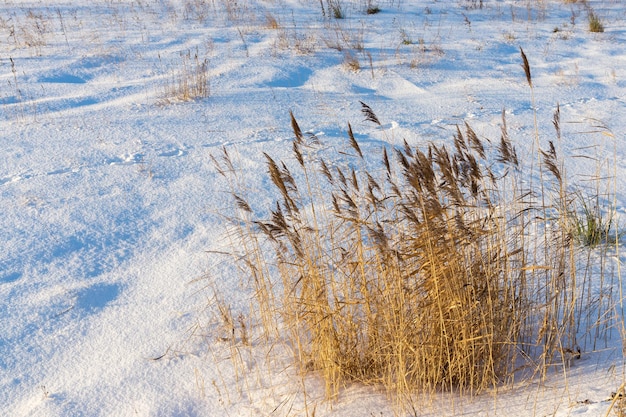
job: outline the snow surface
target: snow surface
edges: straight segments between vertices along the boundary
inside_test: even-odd
[[[220,339],[210,305],[212,283],[237,315],[250,307],[240,280],[215,251],[226,250],[224,217],[232,205],[210,157],[227,148],[251,191],[249,197],[256,207],[267,207],[271,200],[263,153],[290,159],[290,109],[304,129],[316,133],[329,148],[346,149],[346,125],[350,121],[365,154],[379,155],[382,143],[419,145],[431,140],[450,142],[456,125],[468,121],[480,136],[498,139],[502,108],[506,109],[510,132],[520,155],[527,156],[533,144],[533,111],[518,48],[523,47],[531,66],[540,136],[544,142],[553,137],[552,113],[559,102],[563,123],[563,151],[570,176],[592,174],[599,163],[579,156],[590,155],[613,166],[617,213],[626,211],[626,6],[619,0],[562,1],[500,0],[378,0],[379,14],[367,15],[365,0],[341,0],[345,19],[324,18],[317,0],[56,0],[38,1],[4,0],[0,9],[0,266],[0,416],[222,416],[305,415],[305,407],[317,416],[390,416],[394,413],[391,401],[371,387],[349,386],[333,404],[323,401],[323,385],[313,376],[308,377],[306,405],[298,376],[278,348],[271,358],[251,348],[232,349]],[[611,394],[625,380],[620,337],[615,333],[593,353],[588,345],[580,361],[541,384],[531,381],[468,399],[445,393],[416,403],[418,416],[603,416],[609,411]],[[184,102],[165,95],[187,52],[209,61],[210,97]],[[364,121],[359,100],[371,105],[384,126],[381,130]],[[605,33],[589,33],[586,7],[591,7],[604,23]],[[356,72],[344,64],[346,50],[360,61]],[[269,28],[267,15],[275,18],[279,28]],[[625,258],[620,254],[613,258],[612,270]]]

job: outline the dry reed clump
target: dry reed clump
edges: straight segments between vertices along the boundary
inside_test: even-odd
[[[501,138],[491,150],[467,124],[455,132],[452,148],[431,143],[420,149],[409,146],[382,150],[379,169],[368,168],[369,163],[348,124],[347,136],[353,159],[341,166],[322,158],[317,137],[303,133],[292,114],[294,167],[266,156],[269,175],[279,198],[265,219],[254,218],[251,206],[233,187],[235,203],[241,214],[237,245],[243,249],[237,255],[255,285],[257,307],[267,339],[284,341],[294,349],[295,360],[302,372],[316,371],[324,378],[328,397],[335,397],[343,383],[352,381],[383,386],[399,399],[415,391],[455,390],[471,394],[510,380],[520,370],[543,375],[550,366],[569,363],[568,351],[580,356],[576,338],[578,299],[572,235],[562,222],[550,222],[545,212],[559,212],[567,186],[553,145],[541,153],[543,166],[553,177],[557,192],[553,208],[542,206],[544,186],[531,189],[521,176],[522,166],[507,131],[503,112]],[[227,153],[216,165],[227,178],[233,168]],[[366,119],[380,126],[377,116],[368,105],[362,104]]]

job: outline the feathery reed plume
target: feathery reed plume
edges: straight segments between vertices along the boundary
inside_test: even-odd
[[[291,126],[294,133],[295,137],[298,142],[303,142],[303,135],[301,130],[294,116],[292,111],[290,111],[290,116]]]
[[[387,151],[385,147],[382,148],[383,156],[383,163],[387,172],[388,175],[392,174],[391,173],[391,169],[388,155]]]
[[[352,168],[351,170],[352,186],[356,191],[360,191],[359,186],[359,182],[357,178],[356,171]]]
[[[347,181],[345,175],[344,175],[342,170],[337,166],[336,165],[335,169],[340,182],[345,186],[347,185]]]
[[[560,107],[558,103],[557,102],[557,106],[553,116],[553,125],[555,129],[556,133],[557,140],[560,141],[561,139],[560,115]]]
[[[413,157],[413,153],[411,148],[405,138],[403,141],[404,147],[403,153],[407,155],[407,157],[411,158]]]
[[[498,149],[500,155],[497,159],[498,162],[500,162],[513,165],[514,167],[518,167],[519,163],[515,149],[515,148],[512,144],[508,134],[508,131],[506,121],[506,113],[504,109],[502,111],[502,119],[501,134]]]
[[[349,141],[352,148],[356,151],[360,158],[364,158],[361,150],[354,136],[351,125],[352,124],[348,123],[348,131]]]
[[[275,161],[266,153],[264,153],[268,166],[268,170],[270,175],[270,178],[274,184],[280,191],[283,196],[284,197],[289,195],[287,188],[285,184],[279,168]]]
[[[374,123],[378,125],[378,126],[382,126],[382,125],[376,115],[373,111],[370,106],[365,103],[361,101],[360,102],[360,103],[362,107],[361,111],[365,116],[366,120]]]
[[[214,167],[215,167],[217,171],[221,176],[226,177],[226,173],[223,168],[221,164],[219,162],[215,157],[215,156],[211,154],[210,157]]]
[[[465,139],[462,134],[459,126],[457,124],[456,126],[456,134],[453,134],[454,143],[456,150],[456,152],[460,155],[466,153],[468,149],[465,142]]]
[[[400,150],[398,149],[394,149],[398,161],[403,168],[406,169],[409,167],[409,163],[407,158],[404,153]]]
[[[292,193],[298,189],[293,178],[284,163],[282,165],[282,169],[278,167],[277,163],[266,153],[264,151],[264,155],[266,159],[271,180],[280,192],[284,200],[285,208],[289,214],[296,214],[300,211],[298,206],[292,197]]]
[[[481,158],[484,159],[486,158],[485,151],[484,147],[481,141],[478,137],[475,132],[467,122],[465,122],[467,137],[468,142],[474,151],[476,151]]]
[[[520,46],[520,51],[523,62],[523,66],[526,77],[528,83],[531,88],[533,87],[531,73],[530,66],[526,55],[521,47]]]
[[[562,179],[560,171],[558,165],[558,161],[555,147],[553,142],[549,140],[549,149],[546,151],[540,151],[544,158],[544,165],[548,171],[552,173],[559,183],[560,184],[562,183]]]
[[[232,194],[233,197],[237,206],[237,207],[246,212],[251,213],[252,213],[252,210],[247,201],[245,200],[241,197],[235,194]]]
[[[313,146],[320,145],[320,143],[319,138],[315,134],[311,132],[307,132],[306,134],[307,140],[307,144]]]
[[[296,159],[301,166],[304,167],[304,158],[301,151],[300,146],[301,142],[297,140],[295,140],[292,145],[293,152]]]
[[[328,182],[332,184],[334,181],[333,182],[333,177],[331,172],[324,160],[325,159],[320,159],[320,169],[323,175],[327,178]]]

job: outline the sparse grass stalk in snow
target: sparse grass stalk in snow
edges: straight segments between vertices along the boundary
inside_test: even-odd
[[[344,56],[343,65],[349,70],[354,72],[358,72],[361,68],[360,63],[356,55],[350,52],[351,51],[345,51]]]
[[[327,0],[327,9],[331,17],[335,18],[336,19],[341,19],[345,18],[345,14],[344,7],[341,0]]]
[[[180,53],[180,60],[172,78],[166,82],[164,94],[164,99],[169,100],[174,99],[184,101],[189,101],[208,97],[210,94],[210,87],[208,73],[208,59],[200,60],[197,49],[194,53],[188,51]]]

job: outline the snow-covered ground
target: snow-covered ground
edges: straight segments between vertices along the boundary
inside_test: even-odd
[[[540,137],[544,142],[554,137],[551,113],[560,105],[567,170],[570,176],[593,174],[597,166],[612,168],[618,215],[626,210],[626,7],[621,0],[446,0],[339,0],[345,18],[323,17],[318,0],[4,0],[0,6],[0,393],[0,416],[242,416],[306,414],[348,416],[393,416],[392,404],[372,387],[349,386],[334,403],[323,402],[323,384],[310,375],[306,404],[296,372],[277,348],[273,358],[245,346],[232,351],[212,325],[211,286],[215,286],[236,315],[249,309],[239,278],[216,251],[228,250],[222,215],[232,205],[210,157],[226,147],[251,190],[249,198],[259,208],[271,202],[263,151],[279,159],[291,157],[290,110],[302,128],[316,133],[329,148],[345,149],[345,128],[350,121],[364,151],[379,156],[381,142],[420,144],[451,141],[456,125],[468,121],[479,135],[498,140],[502,108],[520,155],[528,157],[534,138],[534,114],[519,51],[523,47],[531,66]],[[418,416],[604,416],[610,408],[610,396],[625,380],[620,335],[612,331],[612,339],[602,340],[595,353],[586,345],[581,359],[543,383],[527,382],[469,399],[445,393],[416,403]],[[207,59],[209,97],[182,102],[166,92],[183,70]],[[372,107],[383,124],[382,132],[363,120],[360,100]],[[589,32],[588,11],[592,9],[604,25],[604,33]],[[606,267],[615,273],[624,256],[618,253]],[[368,3],[380,7],[380,13],[367,15]]]

